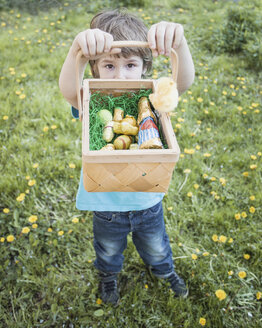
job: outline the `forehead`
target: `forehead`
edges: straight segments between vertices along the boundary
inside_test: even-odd
[[[97,63],[112,62],[119,62],[117,61],[123,62],[136,61],[140,62],[143,61],[141,57],[136,55],[133,55],[125,56],[121,54],[118,54],[114,55],[105,55],[97,60]]]

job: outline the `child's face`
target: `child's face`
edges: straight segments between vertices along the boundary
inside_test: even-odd
[[[100,79],[141,79],[142,74],[144,73],[145,69],[143,69],[143,61],[141,57],[137,56],[131,56],[127,58],[121,56],[119,57],[111,55],[107,55],[97,60],[97,68],[99,75]]]

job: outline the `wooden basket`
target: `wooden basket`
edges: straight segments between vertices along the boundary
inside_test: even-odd
[[[97,91],[106,94],[118,95],[128,92],[135,92],[141,89],[155,89],[155,81],[150,79],[138,80],[100,79],[85,79],[83,82],[83,105],[82,105],[80,93],[80,82],[78,77],[77,82],[77,88],[79,116],[82,121],[82,160],[84,188],[89,192],[167,192],[175,165],[179,158],[180,151],[172,126],[169,113],[159,113],[160,117],[159,120],[168,149],[119,150],[109,151],[97,150],[92,152],[89,148],[89,108],[90,94]],[[113,42],[113,47],[148,47],[148,42],[130,41]],[[173,78],[176,82],[177,76],[177,56],[173,48],[171,54],[172,72]],[[77,63],[81,55],[79,53]]]

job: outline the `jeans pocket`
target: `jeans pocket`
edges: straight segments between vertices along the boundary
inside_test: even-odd
[[[153,215],[157,215],[162,209],[162,202],[160,202],[155,205],[148,209],[149,213]]]
[[[100,212],[100,211],[98,212],[94,211],[93,214],[94,214],[94,218],[95,218],[102,221],[107,222],[111,222],[113,220],[114,216],[115,215],[110,212]]]

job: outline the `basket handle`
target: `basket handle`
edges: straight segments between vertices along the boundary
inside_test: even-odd
[[[76,57],[76,90],[77,98],[79,113],[79,119],[82,120],[82,112],[81,89],[81,85],[82,81],[80,81],[79,67],[79,63],[81,58],[83,54],[81,50],[79,50]],[[132,47],[149,48],[149,44],[148,42],[140,41],[114,41],[112,44],[111,49],[113,48]],[[172,77],[175,82],[177,82],[178,68],[178,57],[176,52],[172,47],[171,50],[171,63]]]

